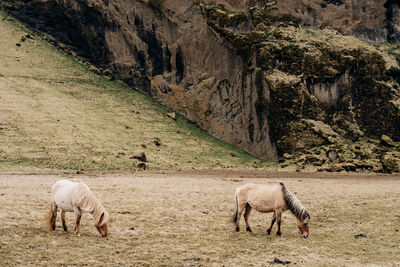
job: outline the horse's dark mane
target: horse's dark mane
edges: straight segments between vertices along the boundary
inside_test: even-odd
[[[294,216],[300,220],[302,220],[310,216],[308,212],[296,197],[287,189],[283,183],[279,183],[282,187],[282,189],[284,200],[287,206]]]

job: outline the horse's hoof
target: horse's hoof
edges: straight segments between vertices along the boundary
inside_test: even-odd
[[[252,232],[251,228],[249,226],[248,228],[247,226],[246,231],[251,232]]]
[[[281,232],[279,232],[275,233],[279,236],[281,236]]]
[[[267,230],[267,234],[270,235],[271,234],[271,230]]]
[[[67,227],[65,227],[63,228],[66,233],[67,231]]]
[[[76,236],[80,237],[81,236],[80,233],[76,233]]]
[[[236,232],[239,232],[240,230],[239,226],[236,227]]]

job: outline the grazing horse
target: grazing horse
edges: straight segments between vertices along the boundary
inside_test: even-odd
[[[308,212],[296,197],[287,189],[283,183],[280,183],[276,185],[261,185],[250,183],[248,183],[236,189],[235,193],[236,205],[236,211],[233,217],[233,223],[236,224],[236,231],[240,230],[239,225],[239,221],[244,208],[245,210],[244,217],[247,231],[252,232],[248,221],[250,213],[253,207],[257,211],[264,213],[270,212],[274,212],[271,223],[266,231],[269,235],[276,220],[278,225],[277,236],[281,235],[280,227],[281,223],[281,215],[283,211],[290,210],[297,219],[297,225],[303,237],[307,238],[309,234],[309,229],[308,225],[310,221],[310,216]]]
[[[68,231],[65,220],[65,212],[75,212],[75,234],[80,236],[79,227],[82,213],[86,212],[92,214],[95,219],[95,226],[100,234],[104,237],[108,235],[107,224],[109,219],[109,215],[102,205],[87,185],[77,180],[72,181],[68,180],[59,180],[51,187],[51,196],[52,200],[50,208],[47,214],[46,221],[50,231],[55,230],[57,211],[59,207],[62,211],[61,216],[64,231]]]

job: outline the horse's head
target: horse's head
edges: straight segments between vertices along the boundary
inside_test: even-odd
[[[297,225],[303,237],[306,238],[309,236],[309,229],[310,217],[309,215],[304,218],[300,220],[301,219],[297,219]]]
[[[101,215],[98,223],[95,225],[98,231],[101,235],[102,237],[106,237],[108,234],[107,222],[108,220],[108,212],[107,214],[105,210]]]
[[[102,237],[106,237],[108,234],[107,223],[105,223],[105,224],[99,227],[97,227],[97,229],[101,235]]]

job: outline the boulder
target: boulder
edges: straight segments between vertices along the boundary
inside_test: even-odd
[[[167,116],[167,117],[173,119],[171,120],[176,120],[177,118],[176,117],[176,113],[174,112],[170,112],[172,113],[168,113]]]
[[[397,145],[390,137],[386,135],[382,135],[380,139],[381,145],[389,147],[396,147]]]
[[[396,152],[389,152],[385,153],[382,159],[382,164],[386,172],[393,173],[400,173],[400,152]]]
[[[133,159],[136,159],[143,162],[147,162],[147,160],[146,156],[144,152],[139,152],[141,153],[138,153],[134,155],[133,155],[129,158]]]

